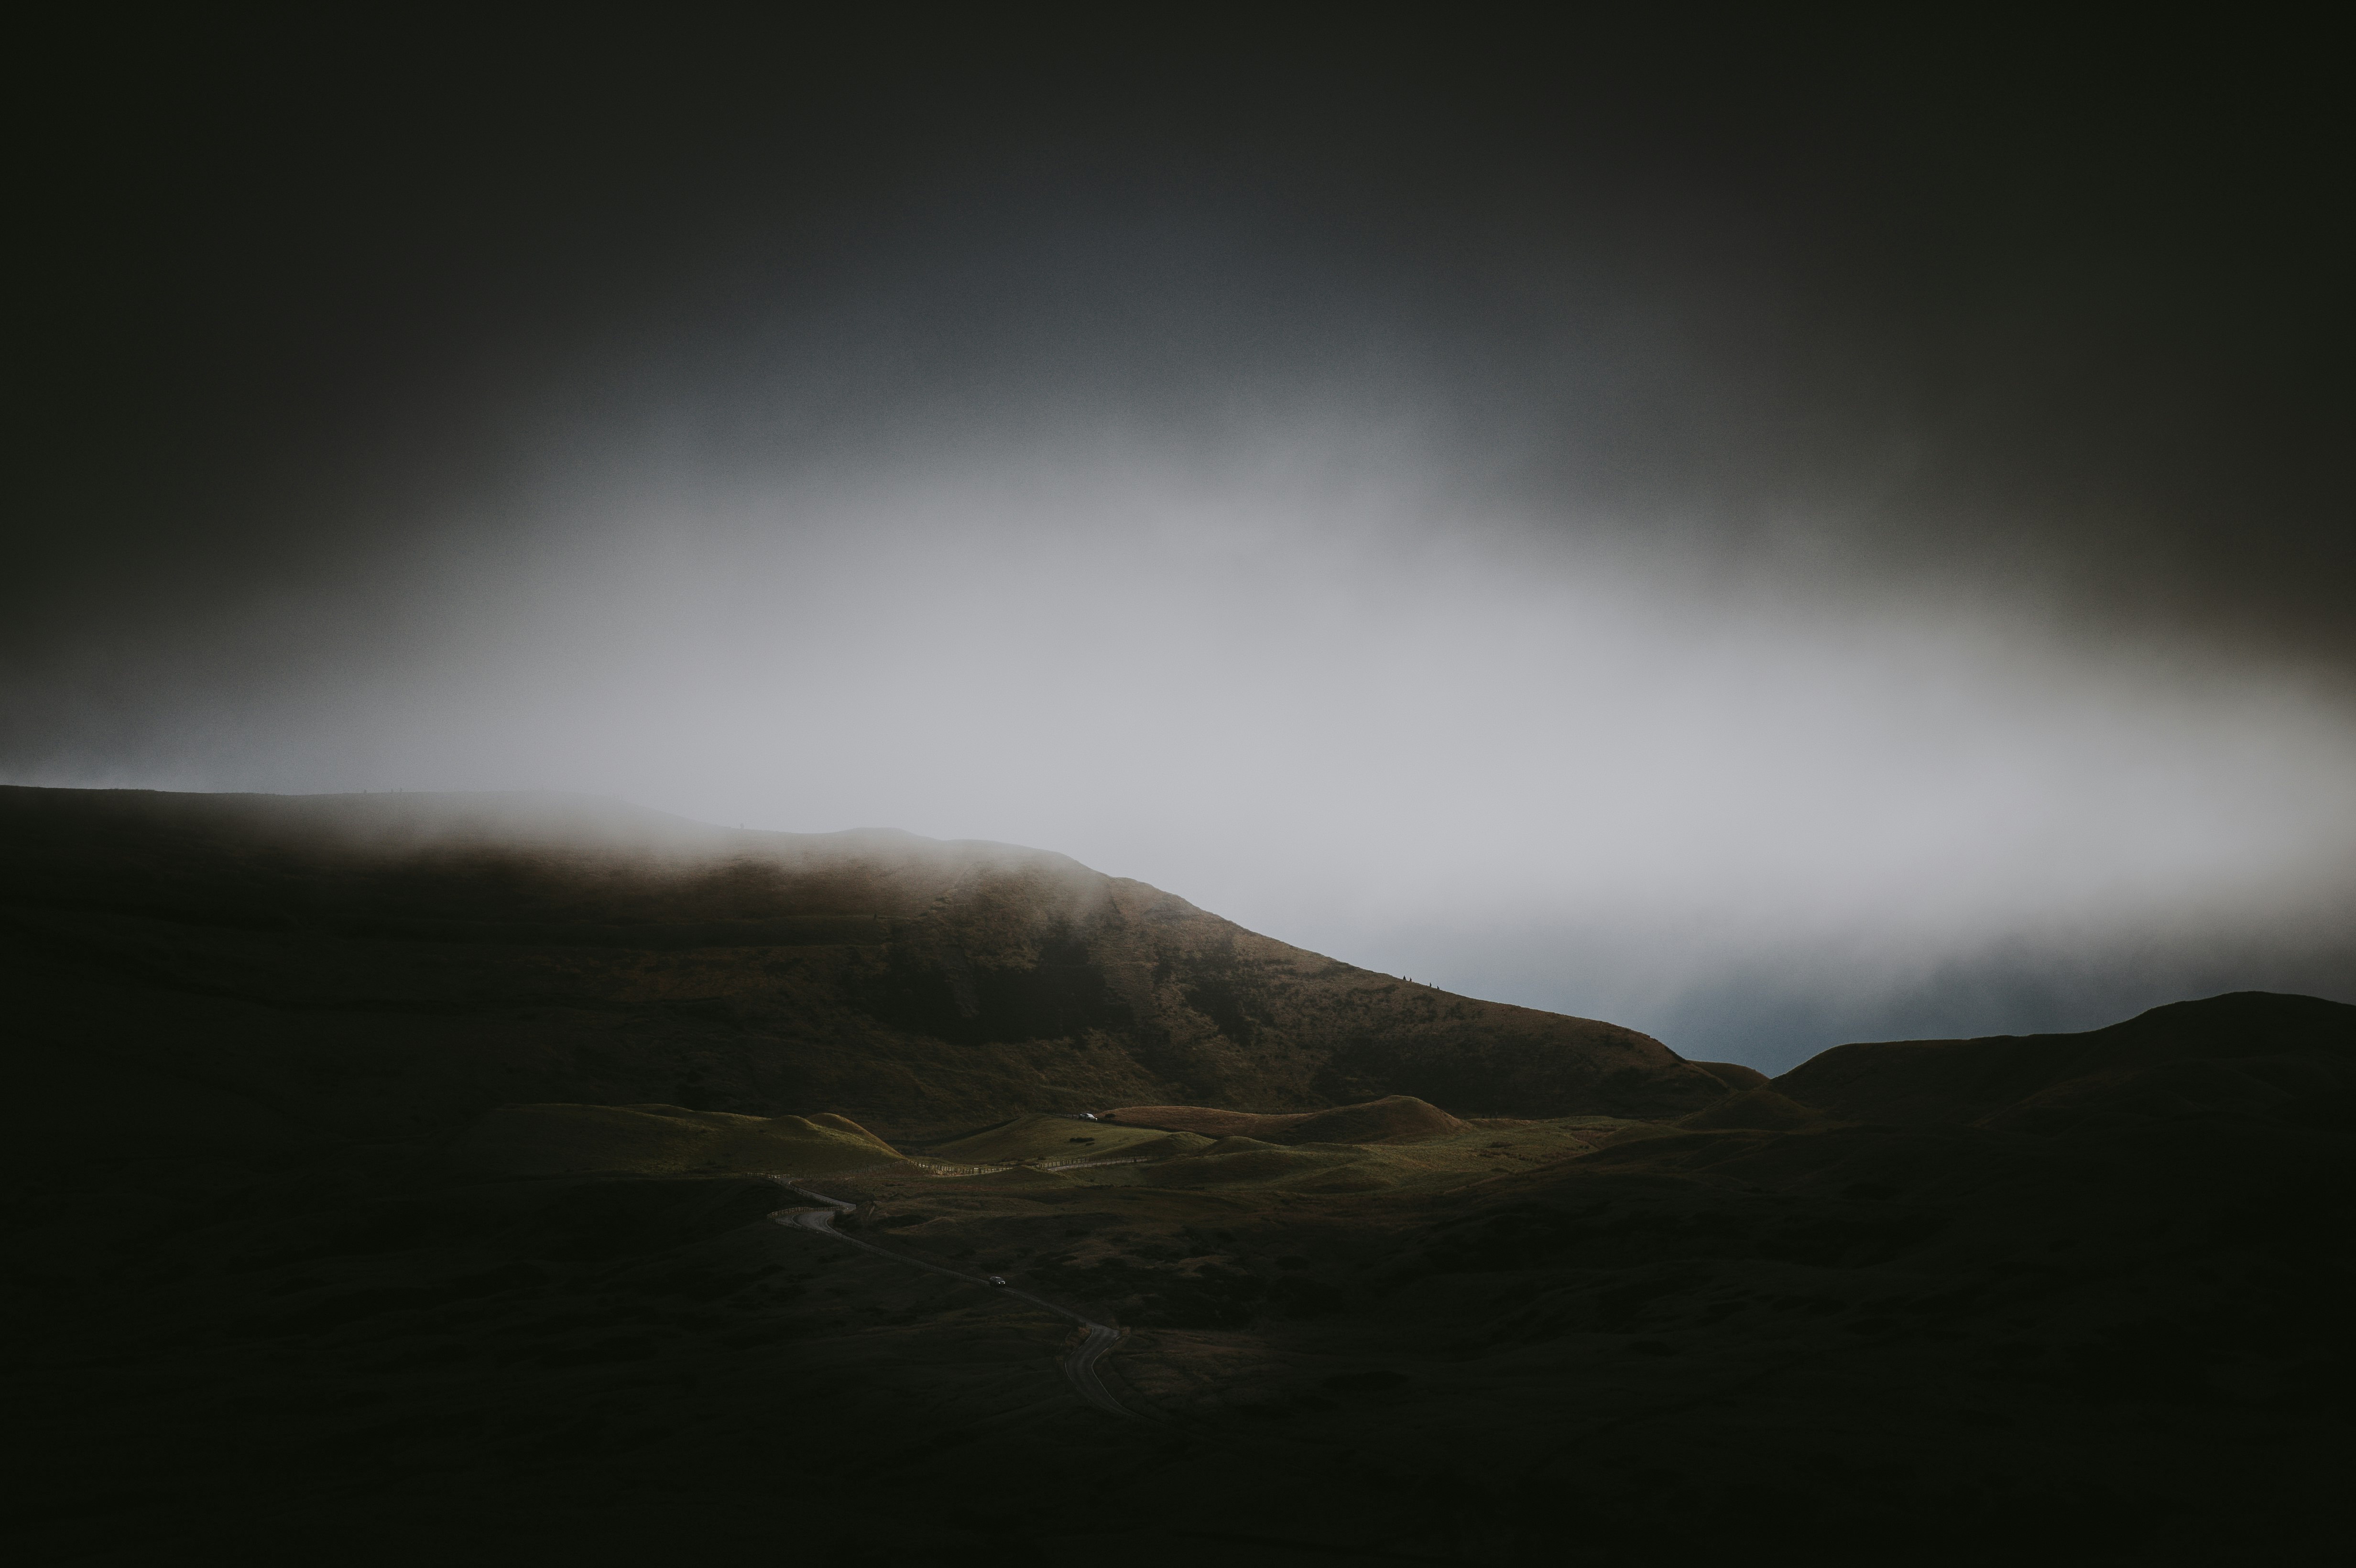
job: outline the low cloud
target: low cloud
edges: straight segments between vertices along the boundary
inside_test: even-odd
[[[1460,989],[1649,1027],[1689,1052],[1775,1061],[1881,1020],[1934,1031],[2087,1021],[2085,1001],[2161,1000],[2203,984],[2326,982],[2346,955],[2356,847],[2356,717],[2328,686],[2244,656],[2092,635],[2029,600],[1839,575],[1804,559],[1754,558],[1737,574],[1711,553],[1457,501],[1442,464],[1310,437],[1269,441],[1225,465],[1131,447],[880,476],[862,485],[662,484],[659,467],[616,468],[592,508],[571,465],[562,507],[357,562],[342,578],[80,664],[76,709],[111,727],[13,758],[19,782],[129,783],[192,789],[557,788],[602,792],[718,822],[805,831],[868,825],[1035,844],[1165,887],[1272,935]]]

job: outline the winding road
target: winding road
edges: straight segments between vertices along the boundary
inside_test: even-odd
[[[1103,1385],[1095,1368],[1103,1356],[1122,1337],[1119,1329],[1094,1321],[1078,1313],[1015,1287],[992,1285],[988,1276],[969,1274],[898,1253],[834,1229],[835,1215],[851,1211],[855,1205],[815,1192],[780,1178],[772,1178],[787,1189],[825,1207],[819,1210],[780,1211],[769,1217],[777,1224],[819,1232],[910,1267],[929,1271],[1020,1298],[1081,1325],[1087,1331],[1081,1343],[1064,1359],[1063,1371],[1084,1399],[1112,1414],[1133,1418],[1135,1413],[1119,1403]]]

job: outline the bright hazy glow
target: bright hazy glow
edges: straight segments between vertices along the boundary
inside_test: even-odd
[[[1965,1029],[2004,1010],[1972,999],[1974,965],[2011,965],[1997,991],[2093,962],[2113,973],[2048,1021],[2078,1026],[2179,994],[2187,955],[2222,964],[2252,942],[2297,955],[2302,929],[2328,946],[2356,882],[2356,722],[2329,693],[2196,651],[2083,641],[2029,603],[1826,579],[1791,561],[1751,565],[1628,544],[1626,535],[1462,511],[1411,463],[1302,443],[1219,467],[1125,453],[819,485],[659,483],[583,458],[559,466],[530,516],[446,525],[168,648],[134,649],[145,761],[56,756],[20,782],[283,790],[547,787],[605,793],[720,823],[801,830],[877,825],[1054,848],[1301,944],[1463,990],[1650,1027],[1689,1053],[1779,1062],[1945,997],[1915,1029]]]

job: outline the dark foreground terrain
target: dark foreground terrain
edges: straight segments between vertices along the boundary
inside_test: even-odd
[[[781,872],[776,844],[571,849],[507,829],[291,827],[273,805],[5,792],[13,1342],[11,1556],[19,1561],[1044,1563],[2327,1561],[2348,1546],[2351,1237],[2356,1227],[2356,1008],[2260,993],[2182,1003],[2088,1035],[1844,1046],[1777,1080],[1688,1063],[1627,1030],[1472,1003],[1297,954],[1132,883],[1077,906],[999,852],[905,840]],[[1127,1418],[1091,1406],[1064,1374],[1078,1325],[966,1275],[989,1275],[1125,1332],[1097,1371]],[[866,1250],[779,1219],[817,1206],[771,1176],[855,1208],[832,1221]]]

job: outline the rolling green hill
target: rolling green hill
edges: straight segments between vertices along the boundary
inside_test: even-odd
[[[1281,1145],[1322,1142],[1364,1144],[1404,1142],[1448,1136],[1470,1130],[1468,1124],[1412,1095],[1391,1095],[1364,1104],[1336,1106],[1315,1112],[1267,1114],[1185,1105],[1129,1106],[1109,1113],[1120,1125],[1197,1133],[1212,1136],[1244,1136]]]
[[[1848,1044],[1823,1052],[1773,1082],[1779,1096],[1846,1120],[1902,1125],[1972,1125],[2023,1130],[2199,1115],[2346,1123],[2356,1109],[2356,1009],[2309,997],[2246,992],[2162,1006],[2120,1023],[2084,1033]]]
[[[2305,1560],[2306,1537],[2340,1536],[2356,1008],[2299,997],[2214,997],[2082,1035],[1844,1046],[1776,1080],[1686,1064],[1623,1030],[1447,998],[1256,938],[1168,897],[1028,852],[859,834],[814,842],[724,834],[588,803],[230,802],[0,794],[0,944],[9,983],[10,1333],[29,1353],[14,1390],[26,1561],[328,1561],[662,1562],[681,1550],[797,1552],[812,1562],[966,1563],[1118,1555],[1124,1563],[1535,1562],[1574,1550],[1633,1562],[1990,1562],[2040,1550],[2080,1562]],[[1098,1371],[1130,1422],[1084,1403],[1065,1376],[1082,1335],[1044,1301],[1122,1330]],[[840,1239],[778,1221],[780,1173],[819,1179]],[[1462,1097],[1414,1088],[1450,1058]],[[1384,1061],[1399,1079],[1344,1092]]]
[[[217,796],[0,788],[0,957],[16,1007],[21,1080],[47,1093],[113,1106],[124,1137],[185,1143],[455,1136],[498,1105],[520,1104],[677,1104],[762,1118],[833,1109],[903,1140],[937,1138],[1023,1113],[1179,1104],[1290,1114],[1408,1094],[1457,1115],[1684,1115],[1726,1097],[1727,1083],[1628,1029],[1460,997],[1362,970],[1247,931],[1167,893],[1043,851],[877,831],[804,836],[723,830],[605,801],[542,795]]]
[[[466,1167],[489,1174],[550,1176],[603,1172],[746,1172],[813,1176],[872,1167],[901,1158],[896,1150],[845,1118],[830,1115],[760,1118],[657,1104],[628,1106],[534,1104],[501,1108],[487,1115],[462,1141],[457,1151]]]
[[[1166,1157],[1207,1145],[1208,1139],[1141,1127],[1079,1122],[1068,1116],[1031,1115],[950,1142],[936,1145],[927,1152],[936,1158],[956,1161],[1059,1161],[1119,1157]]]

